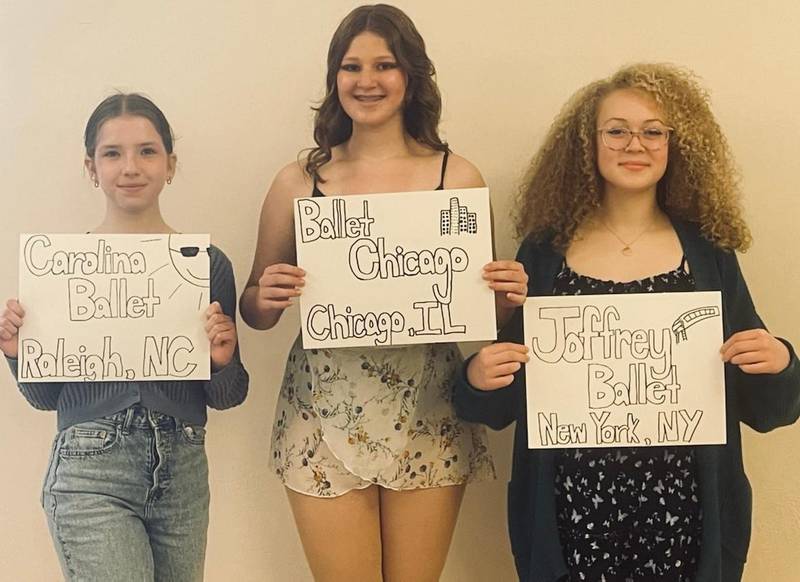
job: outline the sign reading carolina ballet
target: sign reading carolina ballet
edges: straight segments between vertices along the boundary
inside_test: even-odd
[[[298,265],[307,271],[306,284],[300,297],[301,324],[304,348],[393,345],[494,339],[496,335],[493,293],[481,276],[483,266],[492,260],[488,189],[473,189],[305,198],[295,200],[294,215]]]
[[[719,354],[722,338],[721,297],[719,292],[698,292],[544,297],[529,297],[524,308],[524,327],[530,358],[526,366],[529,448],[607,447],[721,444],[726,443],[724,367]]]
[[[19,297],[26,314],[19,336],[18,380],[26,382],[170,380],[206,379],[210,377],[209,344],[204,328],[206,309],[209,303],[209,236],[182,234],[24,234],[20,236]]]

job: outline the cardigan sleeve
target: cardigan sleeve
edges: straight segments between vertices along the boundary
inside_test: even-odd
[[[462,366],[455,381],[454,398],[454,405],[458,416],[465,420],[484,424],[496,430],[503,429],[517,419],[518,414],[525,410],[525,373],[524,366],[514,374],[513,382],[508,386],[499,389],[486,391],[477,389],[470,384],[466,375],[467,366],[474,356],[470,356]],[[520,307],[500,333],[498,338],[498,342],[510,341],[516,343],[524,343],[522,335],[522,315]]]
[[[33,408],[41,410],[56,410],[63,385],[63,382],[55,382],[35,383],[21,382],[17,381],[20,391]],[[19,377],[18,370],[18,366],[19,362],[17,358],[6,357],[7,362],[15,379]]]
[[[482,423],[496,430],[502,429],[514,422],[520,414],[526,414],[525,393],[526,383],[524,366],[514,374],[513,382],[507,387],[486,391],[475,388],[467,381],[466,369],[474,355],[464,362],[455,380],[454,395],[454,404],[457,415],[467,421]],[[523,315],[523,307],[518,307],[508,322],[499,332],[497,343],[506,342],[524,344]],[[525,240],[518,251],[516,258],[524,267],[527,274],[533,279],[534,261],[537,246],[529,240]],[[528,295],[532,294],[529,286]]]
[[[737,366],[726,363],[726,378],[738,404],[740,420],[755,430],[761,432],[766,432],[778,427],[791,424],[797,420],[800,415],[800,364],[792,345],[784,339],[778,338],[787,346],[790,356],[790,362],[786,369],[776,374],[747,374]],[[724,310],[728,318],[730,334],[749,329],[766,328],[756,311],[737,259],[734,253],[720,251],[718,257],[720,272],[722,278]]]
[[[240,360],[238,341],[232,359],[225,367],[212,372],[210,380],[204,383],[204,387],[207,403],[210,407],[217,409],[227,409],[242,403],[245,399],[248,392],[249,382],[249,375]],[[219,301],[223,312],[236,321],[236,295],[235,282],[231,262],[222,251],[212,246],[211,251],[210,277],[211,281],[211,301]]]

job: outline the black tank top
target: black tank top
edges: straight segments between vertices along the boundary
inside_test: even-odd
[[[440,181],[438,185],[434,190],[444,190],[444,180],[446,169],[447,164],[449,156],[449,151],[445,151],[442,160],[440,176]],[[313,180],[312,197],[321,197],[326,195],[318,188],[318,179],[316,173]]]

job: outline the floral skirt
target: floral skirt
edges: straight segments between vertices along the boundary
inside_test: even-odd
[[[348,348],[303,350],[299,337],[289,354],[275,417],[270,458],[273,469],[286,487],[298,492],[319,497],[333,497],[374,484],[396,490],[444,486],[494,478],[494,466],[488,450],[485,428],[457,419],[452,403],[453,380],[461,364],[461,356],[455,344],[429,344],[384,348]]]

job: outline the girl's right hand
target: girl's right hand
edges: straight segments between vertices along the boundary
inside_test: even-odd
[[[18,354],[18,335],[19,329],[22,325],[25,313],[17,299],[9,299],[0,315],[0,349],[7,357],[16,358]]]
[[[467,379],[471,386],[479,390],[488,391],[504,388],[512,383],[515,374],[529,359],[527,346],[508,342],[490,344],[484,347],[470,360],[467,370]]]
[[[301,289],[305,284],[305,271],[301,268],[285,263],[278,263],[266,267],[258,281],[257,307],[261,310],[266,311],[272,309],[284,310],[293,304],[292,298],[301,295]]]

